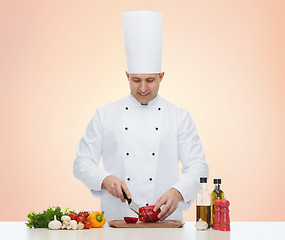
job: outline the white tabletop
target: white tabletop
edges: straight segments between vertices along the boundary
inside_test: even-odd
[[[95,239],[104,240],[121,240],[125,239],[136,240],[142,240],[161,239],[166,240],[187,239],[204,240],[208,239],[213,240],[244,240],[251,239],[265,240],[285,239],[284,229],[285,227],[285,222],[231,222],[231,231],[225,232],[212,230],[200,231],[196,231],[194,222],[186,222],[183,228],[115,228],[109,227],[107,223],[103,228],[84,230],[60,230],[38,229],[33,229],[27,228],[24,222],[0,222],[0,240],[11,240],[17,239],[26,240],[75,240]]]

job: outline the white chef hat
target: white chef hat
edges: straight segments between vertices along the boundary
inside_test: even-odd
[[[157,12],[149,11],[131,11],[123,13],[123,19],[124,37],[125,49],[127,60],[128,73],[132,74],[145,74],[160,73],[161,71],[162,40],[162,14]]]

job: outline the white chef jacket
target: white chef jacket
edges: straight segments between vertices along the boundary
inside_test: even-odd
[[[95,197],[101,197],[101,211],[105,212],[106,221],[115,220],[121,220],[126,216],[135,216],[135,213],[130,210],[127,204],[114,197],[101,187],[104,178],[108,176],[113,175],[125,181],[134,201],[140,206],[153,205],[160,196],[172,187],[177,189],[183,197],[174,213],[166,219],[182,220],[182,210],[187,210],[193,202],[200,188],[200,177],[208,177],[209,170],[195,125],[189,113],[182,109],[178,108],[158,95],[146,105],[141,105],[131,94],[122,99],[99,108],[89,123],[76,151],[77,156],[74,162],[73,168],[74,176],[85,184]],[[181,160],[183,177],[179,180],[179,160]],[[105,168],[98,167],[101,157]]]

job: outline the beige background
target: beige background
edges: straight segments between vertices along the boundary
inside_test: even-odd
[[[1,1],[0,7],[0,121],[1,143],[0,147],[1,221],[25,221],[29,211],[42,211],[49,206],[57,205],[77,210],[100,210],[99,199],[93,198],[85,186],[73,177],[72,168],[76,148],[86,126],[97,108],[129,94],[128,84],[124,72],[126,68],[123,39],[122,12],[134,10],[151,10],[163,13],[163,55],[162,68],[166,74],[159,94],[176,105],[189,111],[194,119],[203,144],[210,169],[210,181],[208,188],[213,189],[212,178],[217,177],[222,178],[222,188],[230,201],[231,221],[285,221],[284,201],[285,119],[285,72],[284,68],[285,60],[285,2],[281,0],[241,1],[191,1],[187,0],[165,1],[126,1],[71,0],[59,1]],[[184,221],[192,221],[196,218],[194,204],[184,215]]]

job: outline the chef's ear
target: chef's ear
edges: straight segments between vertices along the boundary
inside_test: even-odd
[[[129,74],[126,70],[125,72],[128,80],[129,80]]]
[[[164,76],[165,72],[161,72],[159,75],[160,79],[160,83],[161,82]]]

